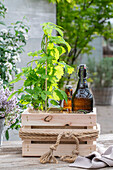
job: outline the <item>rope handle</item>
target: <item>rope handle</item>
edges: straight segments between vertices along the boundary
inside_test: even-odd
[[[53,153],[54,149],[56,151],[57,148],[60,143],[62,137],[64,136],[66,138],[73,138],[75,140],[76,144],[76,146],[74,150],[72,151],[72,155],[68,155],[64,156],[61,157],[60,160],[71,163],[73,163],[77,157],[79,153],[79,141],[77,137],[71,132],[64,132],[60,133],[57,137],[56,143],[55,144],[50,146],[50,150],[46,153],[40,157],[40,163],[45,164],[45,163],[49,163],[53,162],[54,163],[58,163],[57,159],[54,157]]]

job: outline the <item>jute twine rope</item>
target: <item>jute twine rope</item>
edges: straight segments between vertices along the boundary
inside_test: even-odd
[[[51,137],[52,136],[57,136],[57,139],[55,144],[51,146],[50,145],[50,150],[48,152],[41,156],[40,161],[42,164],[54,162],[52,163],[58,163],[57,159],[54,157],[53,152],[54,151],[55,151],[60,143],[62,137],[63,138],[73,138],[75,141],[76,146],[74,150],[72,151],[72,155],[68,155],[64,156],[61,157],[60,160],[71,163],[74,162],[77,157],[79,153],[79,141],[84,138],[97,138],[98,136],[98,130],[92,130],[94,129],[90,130],[92,129],[86,131],[76,132],[70,131],[68,130],[64,132],[61,132],[60,134],[53,132],[41,132],[35,131],[35,132],[29,129],[29,132],[28,129],[25,129],[21,128],[19,132],[19,136],[23,139],[36,139],[38,136],[38,138],[42,138],[42,136],[45,138],[49,136]]]
[[[57,159],[53,156],[53,151],[57,149],[57,148],[60,143],[60,141],[63,136],[67,138],[73,138],[75,140],[76,146],[75,150],[72,151],[72,155],[68,156],[70,155],[63,156],[59,159],[66,162],[70,162],[70,163],[74,162],[74,161],[79,153],[79,141],[77,137],[70,133],[67,133],[63,132],[59,134],[57,138],[56,143],[54,145],[50,146],[50,150],[48,152],[41,156],[40,161],[42,164],[47,163],[52,163],[50,162],[57,163],[58,163]]]

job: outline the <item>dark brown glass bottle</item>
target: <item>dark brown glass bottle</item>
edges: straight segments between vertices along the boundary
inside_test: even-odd
[[[72,100],[72,111],[86,110],[84,111],[89,112],[93,111],[93,97],[89,90],[88,85],[86,79],[87,74],[86,70],[86,66],[85,64],[81,64],[80,66],[79,64],[78,76],[79,78],[77,88],[73,95]]]
[[[64,99],[63,107],[63,111],[66,111],[70,113],[72,110],[72,86],[70,85],[66,85],[65,92],[66,93],[68,98],[67,103]]]

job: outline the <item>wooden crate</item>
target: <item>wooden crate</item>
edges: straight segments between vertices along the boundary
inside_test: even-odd
[[[22,127],[24,131],[36,132],[43,133],[59,133],[67,131],[78,132],[86,132],[92,129],[93,130],[95,131],[96,125],[96,109],[94,109],[94,111],[90,113],[86,114],[80,114],[68,113],[70,114],[64,113],[29,113],[26,109],[22,115]],[[23,142],[22,143],[22,155],[25,156],[40,156],[42,155],[49,150],[49,147],[56,142],[57,137],[56,135],[50,136],[52,135],[47,136],[43,135],[36,135],[38,136],[32,139],[24,138]],[[67,154],[70,155],[75,147],[75,141],[72,139],[63,138],[62,140],[61,138],[61,143],[58,147],[57,151],[53,152],[55,156],[62,156]],[[84,139],[80,141],[79,150],[79,154],[84,156],[96,150],[96,138],[84,138]]]

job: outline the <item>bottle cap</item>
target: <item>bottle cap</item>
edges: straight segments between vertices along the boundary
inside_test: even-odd
[[[80,64],[79,67],[79,69],[82,68],[86,69],[86,64]]]
[[[86,69],[86,64],[80,64],[78,68],[79,72],[78,70],[78,75],[80,78],[81,75],[81,71],[83,75],[83,79],[84,78],[87,76]]]

